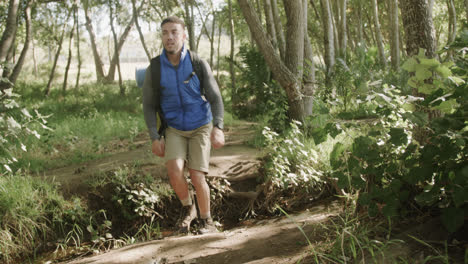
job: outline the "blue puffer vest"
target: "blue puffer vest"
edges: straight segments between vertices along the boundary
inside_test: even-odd
[[[212,121],[212,115],[210,105],[201,95],[200,90],[200,81],[196,75],[192,74],[193,70],[190,56],[184,44],[179,64],[177,68],[170,63],[164,49],[160,57],[161,61],[161,79],[160,83],[162,88],[161,95],[161,108],[168,126],[184,131],[194,130]]]

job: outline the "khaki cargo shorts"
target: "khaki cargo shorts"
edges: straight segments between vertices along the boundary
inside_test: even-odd
[[[210,137],[212,129],[212,122],[194,130],[188,131],[183,131],[170,127],[167,128],[165,134],[165,162],[176,159],[184,159],[187,163],[187,167],[190,169],[196,170],[208,173],[209,169],[209,163],[211,144]]]

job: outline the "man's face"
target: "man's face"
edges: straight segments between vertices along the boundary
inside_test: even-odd
[[[162,27],[162,39],[163,45],[167,53],[171,54],[175,54],[181,51],[182,48],[185,40],[186,39],[186,35],[182,25],[175,23],[165,23]]]

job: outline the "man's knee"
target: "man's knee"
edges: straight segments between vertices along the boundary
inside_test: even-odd
[[[206,185],[205,174],[204,172],[191,169],[189,171],[192,183],[196,189],[197,188],[202,187]]]
[[[174,160],[170,160],[166,162],[166,167],[168,174],[170,178],[183,176],[184,164],[184,160],[180,159],[176,159]]]

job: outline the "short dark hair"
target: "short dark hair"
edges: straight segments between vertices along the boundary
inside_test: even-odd
[[[162,28],[164,24],[169,23],[173,23],[180,24],[183,28],[185,31],[185,25],[184,21],[180,18],[176,16],[172,16],[165,18],[161,23],[161,28]]]

